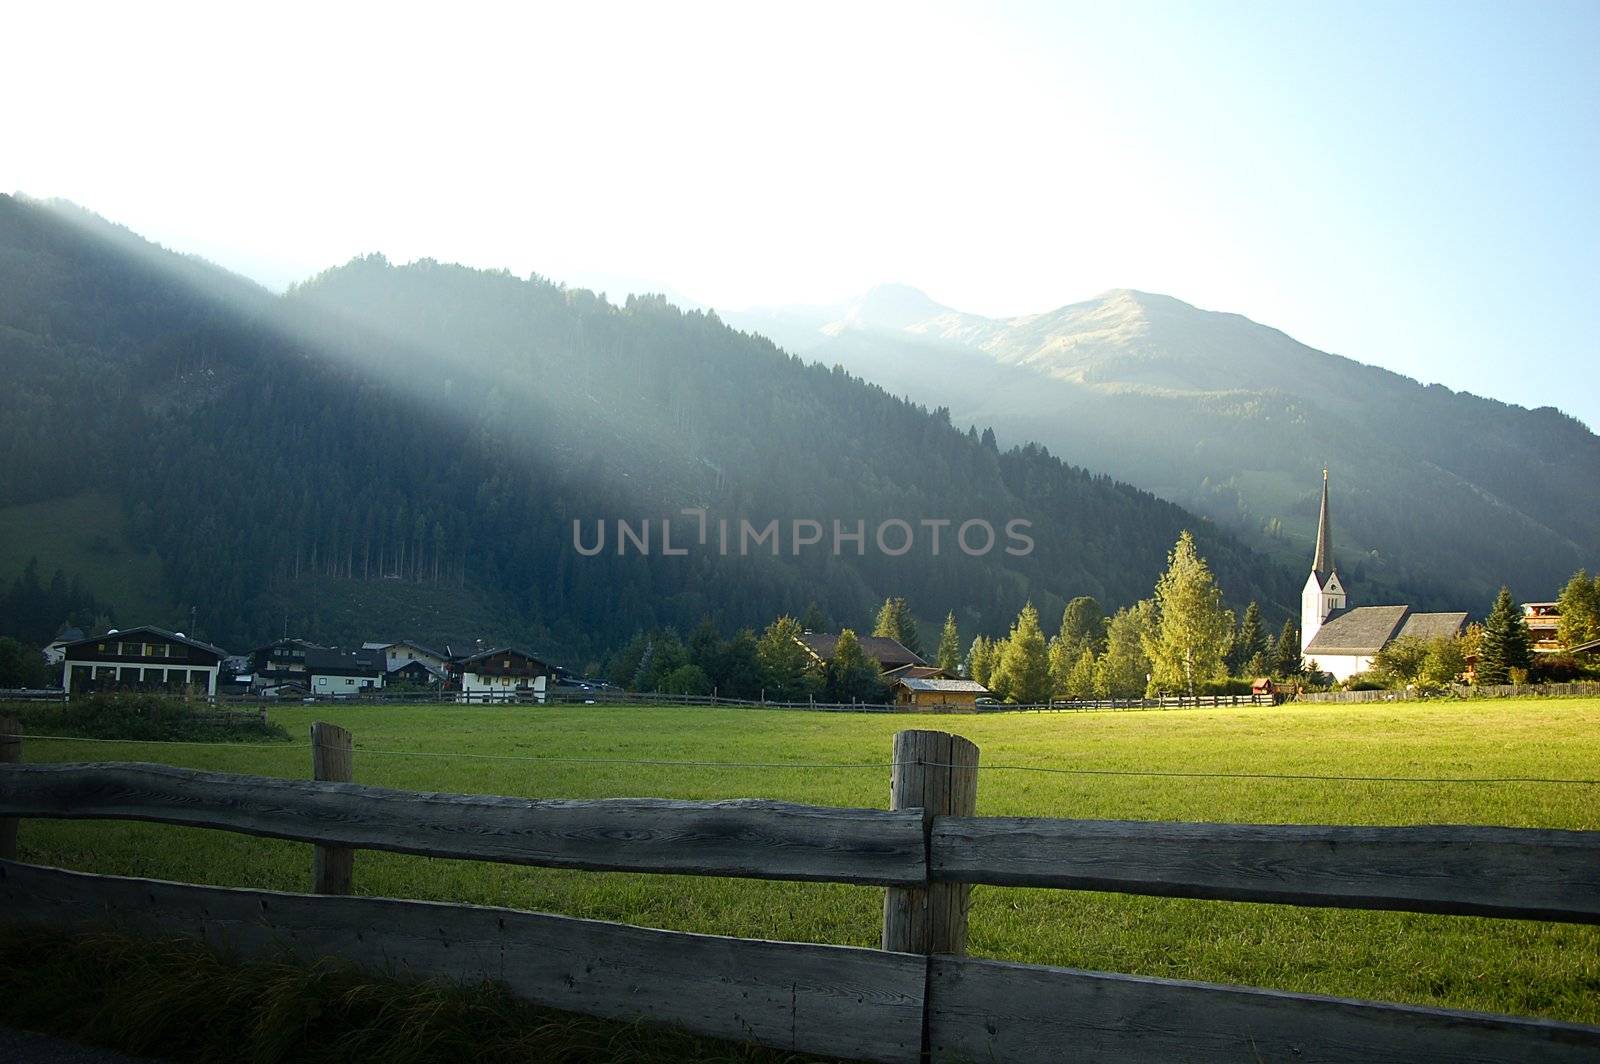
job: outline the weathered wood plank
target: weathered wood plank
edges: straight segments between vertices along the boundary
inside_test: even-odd
[[[930,874],[937,881],[1082,889],[1168,896],[1600,923],[1600,832],[1447,826],[1405,827],[1304,826],[938,817],[931,830]]]
[[[753,1042],[795,1052],[894,1062],[917,1062],[921,1038],[926,958],[857,948],[749,940],[690,934],[489,907],[369,898],[289,894],[86,874],[0,861],[0,919],[60,926],[116,926],[139,933],[197,935],[214,946],[250,958],[286,948],[303,958],[336,957],[399,976],[504,983],[513,993],[534,1003],[595,1016],[675,1025],[706,1036]]]
[[[1448,1064],[1563,1064],[1592,1063],[1600,1052],[1600,1028],[1473,1013],[964,958],[934,957],[929,978],[929,1030],[932,1061],[1005,1061],[1020,1064],[1080,1060],[1119,1064],[1187,1062],[1290,1061],[1300,1064],[1370,1064],[1385,1061]]]
[[[140,820],[204,827],[339,846],[542,866],[886,885],[925,882],[925,847],[920,812],[816,807],[764,801],[695,802],[660,799],[546,800],[404,791],[360,785],[214,773],[152,764],[0,765],[0,813],[24,817]]]

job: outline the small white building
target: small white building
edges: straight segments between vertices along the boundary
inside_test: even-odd
[[[1428,640],[1459,635],[1466,625],[1467,613],[1419,613],[1404,605],[1348,608],[1346,591],[1338,575],[1333,556],[1327,473],[1325,469],[1313,568],[1302,591],[1301,634],[1303,663],[1342,681],[1371,668],[1374,657],[1391,642],[1399,638],[1412,637]]]

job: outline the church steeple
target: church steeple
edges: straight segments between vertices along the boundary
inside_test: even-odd
[[[1328,482],[1328,469],[1323,470],[1323,485],[1319,521],[1313,567],[1313,571],[1321,577],[1325,577],[1335,569],[1332,546],[1329,507]]]
[[[1301,622],[1301,645],[1303,654],[1325,622],[1334,611],[1345,609],[1347,602],[1346,592],[1336,571],[1332,545],[1329,500],[1328,472],[1325,468],[1313,568],[1302,591]]]

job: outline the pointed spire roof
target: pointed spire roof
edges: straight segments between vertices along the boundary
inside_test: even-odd
[[[1328,470],[1324,468],[1323,485],[1313,570],[1321,578],[1335,570],[1332,545],[1328,491]]]

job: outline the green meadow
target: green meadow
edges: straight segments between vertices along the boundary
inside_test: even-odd
[[[965,716],[892,716],[662,707],[297,707],[273,711],[295,744],[196,746],[38,739],[23,744],[27,762],[134,760],[288,777],[309,776],[308,729],[315,719],[332,720],[355,733],[357,781],[399,788],[539,797],[768,798],[837,806],[887,806],[891,735],[908,726],[955,730],[981,747],[979,814],[1093,818],[1389,825],[1448,823],[1600,830],[1600,785],[1563,783],[1452,783],[1246,778],[1228,775],[1595,778],[1600,775],[1600,700],[1522,700],[1380,706]],[[1534,922],[1135,897],[1100,893],[978,887],[971,907],[969,953],[1013,960],[1600,1023],[1600,928]],[[880,931],[882,891],[874,888],[548,870],[364,852],[356,860],[356,890],[364,894],[502,905],[698,932],[874,946]],[[284,890],[308,889],[310,846],[202,830],[129,823],[24,821],[20,830],[21,859],[82,870]],[[1103,775],[1036,770],[1106,770]]]

